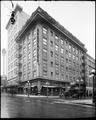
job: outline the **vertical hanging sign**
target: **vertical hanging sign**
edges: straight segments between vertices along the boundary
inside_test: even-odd
[[[39,65],[39,29],[37,29],[37,62]]]

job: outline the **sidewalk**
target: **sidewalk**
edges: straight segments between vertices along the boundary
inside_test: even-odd
[[[51,98],[59,98],[59,96],[50,96],[38,95],[29,95],[29,97],[42,98],[48,98],[46,97]],[[28,95],[20,94],[16,94],[16,96],[28,97]]]
[[[62,102],[66,103],[64,102],[76,104],[88,105],[95,106],[92,101],[92,99],[78,99],[80,100],[74,99],[76,100],[70,99],[63,99],[58,96],[50,96],[36,95],[29,95],[30,98],[33,98],[31,97],[36,98],[45,98],[52,99],[56,101]],[[27,97],[29,96],[27,95],[23,95],[25,94],[21,95],[23,94],[16,94],[16,96]]]
[[[70,100],[66,99],[57,99],[62,102],[66,102],[66,101],[70,103],[74,103],[78,104],[87,105],[95,106],[93,103],[92,99],[86,99],[74,100],[68,99]]]

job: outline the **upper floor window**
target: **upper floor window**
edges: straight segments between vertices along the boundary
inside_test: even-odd
[[[55,39],[59,39],[60,38],[56,35],[55,34]]]
[[[32,44],[28,43],[28,52],[31,48],[31,45]]]
[[[33,47],[36,46],[36,39],[37,38],[33,39]]]
[[[61,52],[63,55],[64,50],[65,49],[61,48]]]
[[[59,48],[58,45],[55,45],[55,49],[57,52]]]
[[[32,59],[31,58],[31,53],[28,53],[28,60]]]
[[[46,54],[47,50],[43,48],[43,52],[45,52]]]
[[[53,35],[53,31],[50,31],[51,35],[52,37]]]
[[[47,34],[47,30],[44,26],[43,28],[43,33],[46,34]]]
[[[76,54],[78,54],[78,50],[76,48]]]
[[[71,45],[69,43],[69,50],[71,50]]]
[[[62,44],[63,46],[64,42],[61,38],[61,46]]]
[[[51,61],[51,67],[53,67],[53,61]]]
[[[38,29],[34,29],[33,31],[33,35],[36,35],[36,30]]]
[[[51,55],[52,58],[53,56],[53,51],[50,51]]]
[[[31,36],[30,31],[27,36],[28,43],[31,39]]]
[[[73,54],[73,59],[74,61],[75,57]]]
[[[34,60],[33,63],[33,68],[37,68],[36,67],[37,63],[36,65],[36,60]]]
[[[33,52],[33,56],[36,56],[36,49],[34,49]]]
[[[53,41],[50,41],[51,47],[53,47]]]
[[[73,46],[73,52],[75,52],[75,48]]]
[[[69,57],[71,57],[71,53],[69,51]]]
[[[47,45],[47,39],[45,38],[43,38],[43,44]]]

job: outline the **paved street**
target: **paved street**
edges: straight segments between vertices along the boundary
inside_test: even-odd
[[[94,107],[90,106],[91,107],[85,106],[84,106],[73,104],[69,104],[68,102],[62,103],[61,101],[54,99],[48,99],[47,101],[47,98],[42,98],[44,97],[40,98],[34,97],[35,98],[31,97],[30,98],[26,97],[18,96],[13,96],[9,95],[9,96],[6,94],[1,94],[1,118],[84,118],[95,117],[95,112],[96,112]]]

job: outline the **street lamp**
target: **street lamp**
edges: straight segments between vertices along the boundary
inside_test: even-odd
[[[28,96],[29,98],[29,94],[30,86],[30,82],[28,80]]]
[[[47,88],[47,99],[48,97],[48,88],[49,82],[48,81],[46,82]]]
[[[78,78],[76,81],[79,85],[79,99],[80,97],[80,92],[81,82],[83,82],[83,80],[81,79],[79,80]]]

